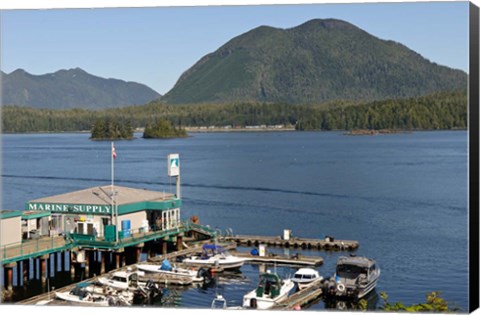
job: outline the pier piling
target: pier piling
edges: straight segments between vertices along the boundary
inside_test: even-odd
[[[106,269],[105,267],[106,257],[107,256],[105,252],[101,252],[99,253],[100,255],[100,274],[101,274],[105,273]]]
[[[4,265],[5,279],[5,288],[8,290],[12,290],[13,282],[13,267],[16,265],[14,264],[9,264],[5,266]]]
[[[166,255],[167,253],[167,240],[163,240],[162,243],[162,255]]]
[[[41,257],[40,256],[40,260],[39,278],[41,281],[43,286],[45,284],[47,276],[47,263],[48,255],[46,255]]]

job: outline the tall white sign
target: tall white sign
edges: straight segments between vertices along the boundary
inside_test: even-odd
[[[169,154],[168,157],[168,176],[172,177],[179,176],[180,174],[180,169],[179,154]]]

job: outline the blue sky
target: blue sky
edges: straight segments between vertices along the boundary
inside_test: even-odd
[[[27,10],[1,10],[1,69],[8,73],[21,68],[33,74],[51,73],[58,70],[79,67],[94,75],[144,83],[163,95],[171,89],[181,74],[207,53],[212,52],[232,38],[260,25],[287,28],[296,26],[314,18],[335,18],[345,20],[380,38],[400,42],[433,62],[466,71],[468,67],[468,2],[429,2],[423,3],[390,3],[287,5],[193,7],[82,9]]]

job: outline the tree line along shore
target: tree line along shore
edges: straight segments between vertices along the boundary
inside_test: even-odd
[[[414,130],[446,130],[467,128],[468,106],[467,91],[441,92],[426,96],[404,99],[396,99],[370,102],[366,103],[346,101],[337,101],[320,104],[308,104],[296,105],[281,103],[249,103],[245,102],[221,104],[172,105],[154,102],[144,105],[102,110],[74,109],[62,110],[38,109],[16,106],[3,106],[2,111],[2,132],[7,133],[92,131],[92,137],[95,130],[99,131],[102,124],[104,129],[106,123],[115,124],[116,128],[125,128],[129,129],[144,128],[155,138],[165,134],[169,137],[185,136],[185,126],[191,130],[208,128],[227,129],[260,129],[264,126],[281,129],[279,126],[288,126],[300,131],[323,130],[377,130],[403,131]],[[160,134],[154,133],[162,130]]]

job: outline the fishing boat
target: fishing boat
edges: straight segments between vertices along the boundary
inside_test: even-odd
[[[293,282],[297,284],[298,288],[301,290],[308,287],[314,283],[323,280],[323,278],[319,273],[317,270],[310,268],[300,268],[294,275],[292,279]]]
[[[342,256],[337,259],[336,271],[334,275],[325,285],[325,290],[327,295],[335,297],[343,297],[361,299],[375,288],[380,276],[380,268],[377,267],[375,260],[365,257],[358,257],[354,255],[347,257]]]
[[[230,254],[222,247],[217,245],[211,244],[205,244],[202,248],[202,254],[198,256],[194,256],[184,259],[183,262],[187,264],[196,266],[205,267],[220,267],[225,270],[230,269],[238,269],[249,259],[234,256]]]
[[[180,279],[190,279],[194,282],[200,282],[204,280],[204,270],[192,270],[181,268],[177,268],[176,266],[172,266],[168,260],[164,259],[161,265],[149,265],[147,264],[137,265],[137,269],[147,273],[151,273],[160,274],[171,276]]]
[[[294,288],[294,282],[290,279],[282,279],[278,274],[268,271],[265,273],[261,274],[257,288],[243,296],[243,307],[258,309],[269,309],[288,297],[289,292]]]

